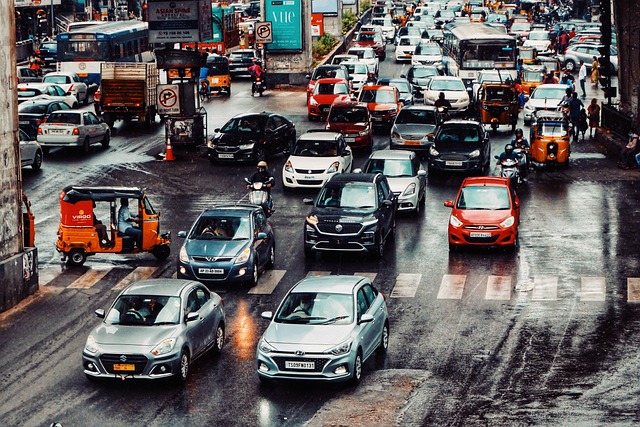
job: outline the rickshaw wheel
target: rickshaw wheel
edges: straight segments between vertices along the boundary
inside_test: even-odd
[[[86,260],[87,255],[85,250],[81,248],[74,248],[68,252],[67,257],[67,264],[70,265],[79,266],[83,265]]]
[[[492,130],[492,131],[495,135],[496,133],[497,135],[498,125],[497,123],[493,123],[491,124]]]
[[[153,248],[152,253],[156,259],[160,260],[164,260],[168,257],[170,253],[170,249],[169,245],[163,244],[162,245],[158,245]]]
[[[226,96],[229,97],[231,96],[231,87],[229,86],[225,89],[227,89],[226,92]]]

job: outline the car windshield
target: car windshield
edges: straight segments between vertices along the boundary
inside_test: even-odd
[[[310,80],[317,80],[323,78],[334,78],[347,79],[346,73],[344,69],[340,69],[336,68],[332,69],[322,68],[316,68]]]
[[[548,33],[546,32],[531,32],[528,37],[529,40],[540,40],[544,41],[548,40]]]
[[[538,128],[537,133],[541,136],[558,136],[562,137],[566,136],[568,131],[567,124],[560,122],[542,122]]]
[[[316,84],[314,88],[313,94],[349,94],[349,89],[345,83],[322,83],[320,84]]]
[[[325,186],[319,193],[316,204],[317,207],[333,207],[357,209],[371,209],[376,207],[376,193],[375,188],[372,183],[356,182],[349,182],[342,187],[332,186]]]
[[[429,110],[415,109],[402,109],[398,114],[395,123],[398,124],[436,124],[436,117],[433,111]]]
[[[350,63],[346,62],[342,64],[345,65],[351,75],[365,75],[368,73],[368,69],[366,65],[367,64],[359,63]]]
[[[53,124],[77,124],[75,125],[81,124],[80,115],[73,113],[53,112],[47,119],[46,123]]]
[[[466,91],[464,84],[461,80],[456,79],[450,80],[452,79],[436,79],[432,80],[429,89],[435,91]]]
[[[538,86],[531,96],[532,99],[545,99],[545,98],[549,99],[560,100],[565,96],[566,92],[566,87],[550,87]]]
[[[519,31],[529,31],[531,27],[529,23],[521,23],[517,22],[512,24],[511,29],[512,32]]]
[[[358,37],[357,38],[357,42],[372,43],[377,42],[376,33],[359,33]]]
[[[515,94],[510,87],[492,86],[488,86],[484,91],[483,100],[487,101],[500,102],[509,102],[513,100]]]
[[[172,297],[155,295],[121,295],[116,301],[106,316],[105,323],[112,325],[148,326],[171,325],[175,325],[180,323],[180,298],[176,296]]]
[[[542,82],[544,79],[544,75],[542,72],[538,71],[524,71],[523,74],[522,80],[528,82]]]
[[[395,103],[396,101],[395,97],[393,92],[385,90],[363,90],[360,97],[359,101],[362,102],[387,103]]]
[[[334,157],[338,155],[338,146],[336,141],[298,140],[295,145],[292,154],[296,156],[311,157]]]
[[[436,45],[432,44],[429,44],[425,45],[418,45],[418,46],[415,53],[417,55],[441,55],[441,53],[440,48]]]
[[[453,143],[466,142],[475,143],[479,142],[479,138],[478,129],[474,127],[447,127],[440,130],[437,139],[438,142],[447,143]]]
[[[43,78],[43,82],[47,83],[64,84],[71,83],[68,77],[66,76],[59,75],[56,75],[52,76],[46,76]]]
[[[412,77],[415,78],[425,78],[434,76],[438,75],[437,69],[428,67],[417,67],[412,69]]]
[[[507,187],[487,186],[468,186],[463,188],[457,202],[457,209],[476,210],[506,210],[510,209],[510,200]]]
[[[261,131],[260,120],[259,122],[258,117],[252,116],[245,117],[233,118],[226,123],[221,130],[222,133],[256,133]]]
[[[291,292],[284,300],[274,318],[275,323],[287,323],[321,325],[344,325],[352,323],[354,318],[354,307],[353,296],[350,294],[341,294],[322,292],[315,293],[311,292]]]
[[[366,164],[365,173],[381,173],[390,178],[411,177],[415,175],[413,169],[411,160],[407,159],[373,159]]]
[[[223,216],[201,216],[193,226],[188,239],[203,240],[244,240],[249,239],[250,233],[250,219],[247,217]]]
[[[368,121],[367,109],[363,107],[335,107],[331,109],[328,120],[329,122],[346,123],[360,123]]]
[[[410,93],[411,91],[411,87],[408,81],[393,81],[389,83],[389,86],[396,87],[400,93]]]
[[[348,53],[349,54],[357,56],[360,59],[366,59],[367,57],[365,56],[366,50],[364,49],[352,49],[354,50],[349,50]],[[371,56],[367,56],[370,58],[371,58]]]

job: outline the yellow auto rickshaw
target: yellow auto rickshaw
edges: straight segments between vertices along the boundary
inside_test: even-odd
[[[144,191],[134,187],[87,187],[69,186],[64,188],[59,197],[60,205],[60,221],[56,246],[57,251],[61,253],[69,265],[81,266],[86,260],[87,256],[103,253],[131,254],[150,251],[158,260],[165,260],[170,254],[170,232],[160,233],[159,215],[152,206]],[[141,231],[141,247],[134,247],[135,237],[119,231],[118,226],[119,213],[118,202],[123,203],[123,199],[132,201],[131,213],[136,215],[136,228]]]
[[[207,59],[206,67],[208,68],[207,77],[210,87],[210,91],[213,93],[223,94],[228,97],[230,97],[231,91],[231,80],[229,68],[229,62],[227,57],[215,54],[210,54]]]
[[[538,64],[544,67],[547,74],[553,72],[555,76],[559,79],[562,72],[562,65],[560,61],[557,57],[551,56],[538,56],[537,59]]]
[[[477,108],[483,124],[490,124],[494,133],[497,131],[499,125],[511,125],[513,133],[517,124],[519,109],[518,95],[514,90],[510,83],[486,83],[482,85],[478,91],[478,103]]]
[[[535,48],[528,46],[520,46],[518,49],[518,58],[521,59],[523,64],[535,64],[537,61],[537,51]]]
[[[532,117],[530,132],[530,155],[533,166],[540,167],[546,165],[554,165],[568,166],[571,137],[573,130],[567,117],[560,111],[545,110],[535,111]]]
[[[523,68],[521,72],[521,88],[522,92],[526,95],[530,95],[531,91],[536,87],[540,85],[543,81],[545,76],[545,67],[538,65],[523,65]]]

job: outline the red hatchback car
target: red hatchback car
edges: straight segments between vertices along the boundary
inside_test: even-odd
[[[515,249],[518,243],[518,232],[520,212],[520,203],[517,195],[508,178],[489,176],[482,177],[469,177],[464,179],[454,202],[448,199],[443,205],[452,208],[448,229],[449,251],[454,251],[463,246],[499,246]]]
[[[308,117],[311,121],[315,119],[321,120],[325,120],[329,113],[330,108],[334,101],[342,101],[351,99],[351,93],[348,82],[344,79],[330,78],[322,78],[317,80],[313,90],[308,100]]]
[[[373,137],[373,132],[370,114],[366,104],[350,101],[337,101],[332,104],[329,114],[326,127],[329,130],[344,133],[345,141],[351,148],[362,148],[368,151],[372,151]]]

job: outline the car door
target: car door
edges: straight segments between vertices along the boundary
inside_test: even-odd
[[[188,314],[194,312],[198,312],[199,318],[193,321],[186,322],[184,333],[191,347],[192,357],[198,354],[202,351],[203,346],[204,320],[202,316],[199,312],[200,308],[200,302],[197,293],[197,288],[194,287],[189,290],[186,295],[183,311],[183,322],[184,322]]]
[[[386,306],[384,303],[384,298],[372,284],[367,283],[362,286],[362,290],[369,305],[368,313],[374,317],[372,324],[370,340],[372,346],[370,349],[371,352],[375,351],[381,340],[383,328],[384,327],[387,315]]]
[[[395,219],[395,205],[393,202],[393,193],[391,191],[387,181],[382,176],[378,178],[377,186],[378,202],[378,210],[379,214],[378,218],[382,231],[384,237],[387,237]],[[385,200],[392,201],[390,205],[384,204]]]
[[[268,225],[265,214],[261,210],[259,210],[254,212],[252,216],[253,228],[253,243],[254,253],[258,259],[258,267],[261,268],[268,260],[268,252],[271,245],[270,238],[268,231]],[[260,233],[268,234],[266,238],[259,238]]]
[[[356,320],[358,324],[358,339],[363,350],[363,360],[366,360],[373,351],[374,345],[376,333],[375,332],[375,322],[360,323],[363,314],[368,312],[370,307],[363,289],[359,287],[356,293],[356,305],[357,315]]]
[[[198,286],[195,291],[198,299],[200,308],[199,311],[201,318],[202,328],[202,341],[203,345],[200,351],[206,351],[212,344],[215,340],[217,317],[215,311],[216,308],[211,299],[211,292],[203,286]]]
[[[338,155],[342,157],[343,169],[344,172],[348,173],[352,171],[353,156],[351,148],[347,144],[343,136],[340,136],[337,141]]]

